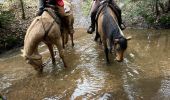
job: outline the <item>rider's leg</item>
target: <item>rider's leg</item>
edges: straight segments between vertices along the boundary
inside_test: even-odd
[[[92,34],[95,30],[95,19],[99,5],[100,5],[100,2],[97,0],[93,1],[93,2],[91,10],[91,24],[88,29],[87,32],[87,33]]]
[[[39,9],[36,15],[37,16],[38,16],[42,15],[43,11],[43,10],[45,7],[46,0],[39,0]]]
[[[116,4],[114,0],[111,0],[111,4],[114,6],[118,13],[118,23],[121,29],[124,30],[125,28],[125,26],[122,21],[121,10],[117,4]]]

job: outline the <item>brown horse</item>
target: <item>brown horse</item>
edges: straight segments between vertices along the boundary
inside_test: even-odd
[[[74,30],[73,28],[74,20],[73,14],[72,5],[66,1],[64,1],[64,5],[65,3],[64,7],[66,14],[65,12],[65,17],[63,21],[64,22],[63,26],[62,37],[63,42],[63,46],[64,48],[66,43],[67,45],[69,36],[70,35],[72,46],[73,48],[74,44],[73,38]]]
[[[39,54],[38,50],[38,46],[40,42],[44,42],[47,45],[51,55],[52,59],[52,63],[55,64],[55,59],[53,49],[53,45],[57,45],[56,46],[58,50],[60,58],[61,57],[64,64],[64,67],[67,67],[65,60],[64,54],[64,50],[63,48],[61,35],[60,28],[60,24],[56,23],[54,19],[49,13],[50,12],[44,11],[42,15],[35,18],[27,30],[25,37],[24,44],[23,56],[24,56],[27,62],[28,63],[32,65],[37,71],[42,72],[43,68],[42,56]],[[51,10],[54,12],[53,10],[49,8]]]
[[[109,50],[111,52],[112,50],[113,45],[114,47],[114,49],[116,53],[116,57],[115,60],[120,61],[124,60],[123,59],[123,56],[125,51],[127,47],[127,40],[129,40],[125,38],[123,34],[118,25],[118,21],[117,17],[115,13],[109,5],[108,1],[104,2],[100,11],[97,21],[96,35],[95,39],[96,41],[99,36],[101,40],[101,42],[102,42],[104,46],[104,51],[106,56],[106,60],[108,64],[109,62],[108,54]]]

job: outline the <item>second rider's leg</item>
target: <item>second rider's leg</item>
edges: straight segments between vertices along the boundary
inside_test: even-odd
[[[97,0],[93,1],[93,2],[91,10],[91,17],[90,15],[91,19],[91,25],[89,27],[87,31],[87,33],[92,34],[95,30],[95,19],[99,5],[100,5],[100,2]]]
[[[39,0],[39,4],[38,11],[36,15],[37,16],[38,16],[42,15],[43,11],[43,10],[45,7],[46,0]]]

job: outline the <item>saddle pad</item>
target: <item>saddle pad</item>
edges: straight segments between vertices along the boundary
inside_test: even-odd
[[[71,4],[68,2],[64,0],[64,7],[65,13],[69,13],[71,10]]]
[[[69,13],[70,9],[71,10],[69,6],[68,5],[64,5],[64,7],[65,13]]]

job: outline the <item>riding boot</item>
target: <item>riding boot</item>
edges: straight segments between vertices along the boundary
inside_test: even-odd
[[[121,9],[116,7],[117,10],[119,14],[118,20],[118,24],[121,30],[124,30],[126,28],[123,22],[122,22]]]
[[[87,33],[92,34],[95,30],[95,18],[97,13],[98,7],[99,9],[100,4],[99,0],[94,0],[96,1],[93,1],[92,7],[90,13],[91,11],[91,24],[88,29],[87,32]]]
[[[111,5],[114,5],[112,6],[116,9],[117,13],[118,20],[118,24],[121,30],[124,30],[126,28],[123,22],[122,21],[121,10],[117,4],[116,4],[114,0],[111,0],[109,1]]]
[[[97,15],[93,13],[92,15],[91,13],[91,24],[88,29],[87,32],[87,33],[92,34],[95,30],[95,15]]]
[[[36,12],[36,16],[41,16],[43,12],[43,8],[44,9],[46,4],[46,0],[39,0],[39,9],[37,13]]]

